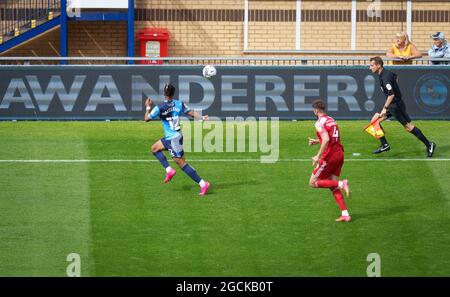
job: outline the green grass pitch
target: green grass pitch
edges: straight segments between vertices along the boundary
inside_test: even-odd
[[[81,276],[366,276],[368,253],[377,253],[381,256],[381,276],[450,276],[450,121],[416,121],[423,133],[438,144],[434,161],[426,160],[424,145],[395,122],[388,122],[384,125],[391,148],[390,152],[377,156],[370,154],[380,143],[362,131],[365,121],[339,121],[346,159],[341,176],[350,180],[352,198],[345,200],[354,220],[350,223],[338,223],[334,221],[340,212],[329,190],[308,188],[308,182],[312,169],[310,161],[288,161],[288,159],[310,159],[319,147],[307,147],[307,136],[314,136],[313,121],[280,122],[280,162],[268,165],[257,162],[214,162],[194,161],[204,159],[238,159],[259,158],[259,153],[187,153],[187,159],[200,175],[212,183],[211,192],[203,198],[198,196],[198,187],[180,169],[170,184],[162,184],[164,170],[157,162],[118,162],[42,163],[0,162],[0,276],[66,276],[68,253],[77,253],[81,256]],[[149,151],[150,145],[162,135],[160,122],[0,122],[0,160],[154,160]]]

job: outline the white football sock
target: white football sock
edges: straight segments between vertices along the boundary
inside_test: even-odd
[[[199,183],[200,187],[204,187],[206,184],[206,182],[202,179]]]
[[[348,210],[343,210],[342,212],[342,216],[349,216]]]
[[[166,171],[167,173],[171,171],[172,169],[169,165],[166,169]]]

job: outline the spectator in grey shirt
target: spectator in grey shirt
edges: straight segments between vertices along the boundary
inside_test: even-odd
[[[446,58],[450,59],[450,48],[443,32],[436,32],[435,34],[431,35],[432,40],[433,38],[433,43],[434,43],[431,48],[428,52],[428,56],[431,58]],[[449,64],[449,62],[443,61],[432,61],[432,64],[436,65],[441,64]]]

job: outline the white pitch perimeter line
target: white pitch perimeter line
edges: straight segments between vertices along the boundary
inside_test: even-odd
[[[123,159],[105,159],[101,160],[89,159],[77,159],[43,160],[36,159],[32,160],[0,160],[0,163],[138,163],[147,162],[145,163],[160,162],[157,160],[147,159],[143,160]],[[411,158],[397,158],[389,159],[385,158],[383,159],[346,159],[345,162],[370,162],[374,161],[381,162],[379,161],[394,162],[408,162],[423,161],[428,162],[433,161],[437,162],[442,161],[450,161],[450,158],[431,158],[427,159]],[[261,159],[251,158],[253,159],[189,159],[189,161],[196,162],[261,162]],[[274,160],[274,162],[311,162],[311,159],[294,159],[282,159]]]

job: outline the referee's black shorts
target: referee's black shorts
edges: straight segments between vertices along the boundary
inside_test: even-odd
[[[409,116],[406,111],[406,107],[403,101],[404,100],[398,100],[400,101],[393,102],[389,105],[388,110],[386,114],[387,118],[394,116],[403,126],[411,122],[411,120]]]

